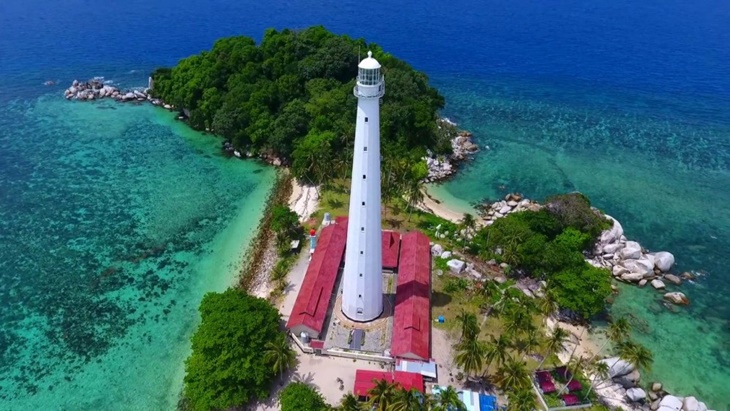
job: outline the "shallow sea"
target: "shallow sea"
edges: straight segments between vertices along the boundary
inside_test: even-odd
[[[257,164],[220,158],[217,141],[177,125],[168,113],[148,107],[67,103],[61,99],[62,89],[73,80],[101,76],[125,86],[145,86],[149,71],[210,47],[217,37],[242,34],[260,39],[265,28],[304,27],[319,23],[334,31],[369,38],[427,73],[447,98],[445,113],[473,131],[484,149],[456,180],[437,188],[441,197],[466,210],[472,201],[517,191],[538,199],[557,192],[580,190],[624,224],[627,234],[652,250],[666,249],[677,255],[678,269],[702,272],[696,284],[681,286],[693,303],[676,315],[662,310],[652,290],[625,288],[611,311],[633,314],[644,327],[635,336],[653,349],[657,361],[652,374],[678,393],[697,395],[718,410],[730,410],[730,303],[728,281],[730,152],[730,10],[724,0],[565,1],[557,2],[474,0],[404,2],[335,0],[317,2],[213,0],[202,7],[199,2],[130,0],[122,2],[7,0],[0,2],[0,370],[0,409],[172,409],[180,386],[182,366],[202,293],[229,285],[246,236],[255,226],[273,173]],[[45,80],[59,80],[62,86],[44,87]]]

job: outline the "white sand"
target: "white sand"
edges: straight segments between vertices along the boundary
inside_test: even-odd
[[[448,208],[443,202],[439,203],[435,201],[432,197],[430,197],[426,189],[423,190],[424,198],[421,207],[425,211],[429,212],[447,220],[455,223],[459,223],[463,219],[464,215],[463,213],[457,212]]]
[[[292,179],[292,192],[289,203],[290,208],[300,216],[300,222],[303,222],[309,219],[312,214],[317,210],[319,199],[317,188],[313,186],[302,185],[294,179]]]

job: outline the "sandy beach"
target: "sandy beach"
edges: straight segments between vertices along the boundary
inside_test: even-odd
[[[428,191],[424,188],[423,190],[424,198],[421,206],[424,211],[429,212],[447,220],[455,223],[459,223],[463,218],[464,214],[450,209],[444,203],[437,200],[429,195]]]
[[[316,211],[319,203],[319,195],[316,187],[312,186],[303,185],[296,181],[296,179],[292,179],[292,193],[289,202],[289,207],[300,216],[300,223],[308,220],[312,214]]]

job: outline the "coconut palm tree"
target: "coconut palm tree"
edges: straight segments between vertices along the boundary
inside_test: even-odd
[[[460,224],[463,228],[467,230],[474,229],[476,225],[476,221],[473,215],[469,213],[464,213],[462,220],[461,218]]]
[[[467,375],[474,375],[483,369],[483,361],[485,354],[486,348],[484,343],[475,338],[470,340],[465,340],[458,344],[455,358],[454,358],[456,365],[462,368]]]
[[[388,411],[390,403],[398,386],[394,383],[391,383],[383,379],[379,380],[375,379],[373,380],[374,386],[368,391],[369,399],[368,404],[373,410],[382,411]]]
[[[474,339],[478,336],[479,330],[478,319],[474,313],[470,313],[463,309],[460,312],[455,319],[459,322],[461,330],[461,336],[459,342],[466,340]]]
[[[432,402],[431,411],[466,411],[466,406],[460,399],[456,390],[452,386],[448,386],[443,389],[437,394],[432,397]]]
[[[546,323],[548,319],[552,317],[552,316],[559,308],[557,304],[549,293],[546,293],[545,296],[537,301],[537,308],[540,313],[544,318]]]
[[[277,375],[281,375],[286,371],[296,365],[296,353],[292,350],[286,337],[282,337],[272,342],[267,342],[264,347],[264,360],[271,364],[273,370]]]
[[[653,363],[653,356],[652,352],[642,345],[631,341],[627,341],[622,343],[618,346],[619,356],[636,367],[637,368],[642,369],[646,371],[650,371]]]
[[[567,369],[570,371],[571,375],[570,379],[566,382],[566,387],[574,380],[576,375],[583,373],[585,369],[587,364],[587,360],[581,356],[573,358],[572,357],[567,365]]]
[[[340,405],[335,409],[338,411],[362,411],[362,408],[356,397],[350,392],[341,398]]]
[[[529,388],[519,389],[521,390],[512,391],[507,394],[508,402],[506,410],[509,411],[529,411],[533,410],[537,408],[537,404],[536,399],[533,393]]]
[[[541,339],[538,331],[536,327],[531,325],[525,332],[524,337],[518,341],[517,345],[518,347],[518,351],[522,353],[525,356],[531,352],[540,345]]]
[[[564,350],[564,345],[567,341],[569,337],[569,333],[564,329],[560,327],[556,326],[548,338],[545,344],[546,353],[543,359],[538,366],[539,370],[547,359],[553,354],[559,353],[560,351]]]
[[[388,411],[418,411],[425,410],[425,398],[423,394],[413,387],[411,390],[397,389],[394,393],[392,399],[388,407]]]
[[[499,369],[495,377],[495,381],[502,390],[506,392],[509,390],[511,391],[529,387],[530,379],[524,362],[514,358],[509,358]]]
[[[486,361],[486,365],[487,369],[496,359],[499,368],[504,364],[508,357],[509,351],[512,346],[512,344],[506,335],[502,334],[497,338],[491,335],[491,340],[486,344],[485,349],[484,357]]]
[[[598,361],[593,362],[589,363],[589,370],[593,373],[593,377],[589,388],[584,399],[587,400],[590,395],[591,391],[596,387],[596,383],[599,379],[604,380],[609,377],[609,367],[606,362]]]
[[[504,316],[504,333],[511,336],[516,336],[525,330],[532,326],[532,318],[527,310],[520,306],[513,306],[506,310]]]
[[[607,339],[601,346],[597,352],[591,357],[591,361],[602,352],[609,342],[611,342],[615,344],[619,344],[624,341],[628,338],[631,330],[631,325],[625,317],[622,317],[617,320],[611,322],[608,327],[606,331],[606,335]]]

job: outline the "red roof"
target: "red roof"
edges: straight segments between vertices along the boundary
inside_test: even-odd
[[[327,310],[344,252],[347,232],[347,220],[337,219],[338,223],[326,227],[322,230],[315,249],[287,324],[288,330],[298,326],[303,326],[317,333],[317,335],[309,335],[316,338],[322,331]]]
[[[368,391],[374,387],[377,380],[385,380],[391,383],[395,382],[403,388],[407,390],[414,388],[423,393],[425,388],[422,374],[399,371],[390,372],[362,370],[356,370],[355,382],[353,392],[355,396],[359,396],[368,397]]]
[[[430,357],[430,296],[431,264],[430,243],[428,237],[419,232],[412,232],[402,236],[394,317],[393,339],[391,349],[391,354],[396,357],[412,358],[427,361]]]
[[[314,349],[323,349],[324,347],[324,341],[318,340],[311,340],[310,343],[310,347]]]
[[[398,260],[400,245],[400,236],[398,233],[391,231],[382,231],[382,264],[384,269],[395,269],[398,265]]]

